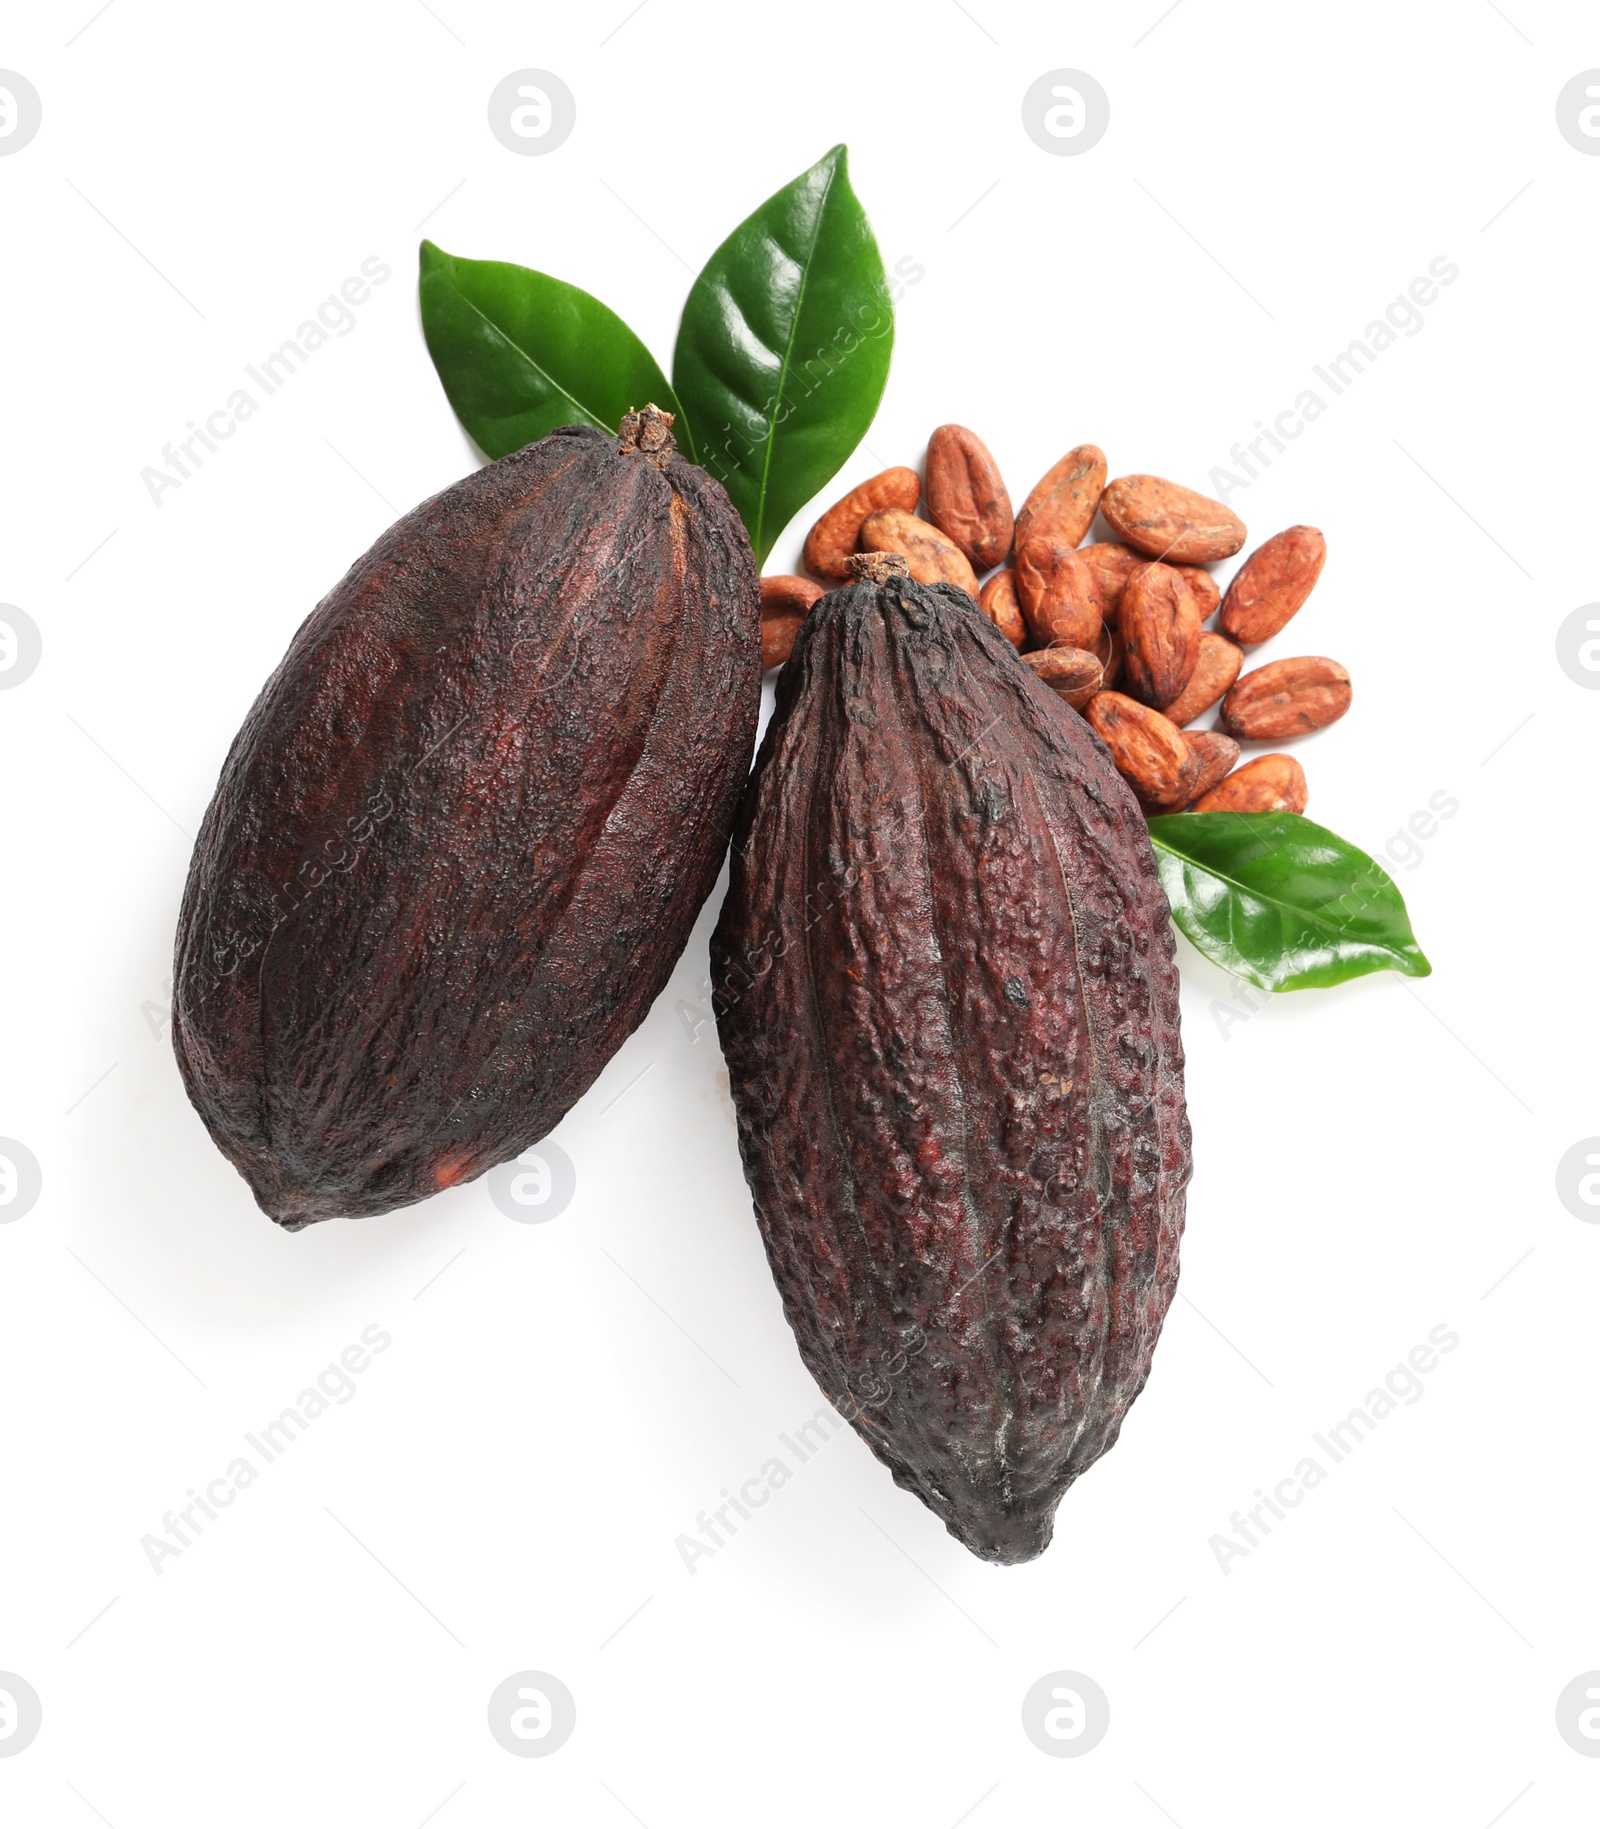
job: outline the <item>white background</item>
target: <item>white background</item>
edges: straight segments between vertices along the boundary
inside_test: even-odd
[[[1600,1660],[1593,1470],[1600,1235],[1557,1201],[1556,1162],[1600,1126],[1594,1082],[1594,736],[1600,701],[1557,667],[1556,628],[1595,597],[1596,159],[1557,134],[1556,93],[1600,57],[1592,9],[1540,0],[1177,5],[760,8],[650,0],[640,10],[291,0],[270,8],[84,1],[9,9],[0,57],[41,92],[43,131],[0,167],[4,400],[0,593],[43,629],[44,663],[0,704],[6,872],[0,1126],[42,1161],[43,1198],[0,1234],[4,1588],[0,1660],[43,1697],[41,1736],[0,1768],[0,1811],[15,1824],[647,1824],[866,1822],[1346,1823],[1352,1814],[1480,1829],[1593,1821],[1600,1768],[1557,1736],[1556,1695]],[[675,1541],[819,1407],[765,1270],[702,986],[709,907],[663,1000],[557,1134],[577,1168],[576,1198],[549,1224],[515,1225],[473,1184],[391,1217],[278,1232],[210,1144],[180,1090],[165,1019],[172,928],[193,834],[238,721],[303,615],[392,518],[475,462],[427,362],[413,302],[418,227],[453,253],[524,261],[584,285],[628,317],[665,362],[691,275],[736,220],[841,139],[888,262],[913,262],[883,412],[832,495],[958,419],[990,440],[1017,496],[1071,443],[1198,485],[1440,255],[1461,278],[1235,503],[1256,540],[1299,520],[1327,531],[1324,582],[1273,653],[1330,652],[1355,676],[1353,713],[1303,748],[1315,817],[1375,853],[1441,790],[1460,806],[1396,873],[1435,972],[1262,1001],[1181,949],[1195,1163],[1180,1297],[1120,1444],[1064,1501],[1052,1550],[1022,1569],[981,1566],[843,1430],[725,1546],[687,1571]],[[139,474],[374,254],[394,277],[198,474],[154,507]],[[140,1543],[372,1323],[393,1346],[201,1539],[154,1574]],[[1461,1337],[1423,1386],[1249,1555],[1221,1570],[1209,1542],[1441,1322]],[[490,1690],[526,1668],[554,1672],[577,1697],[577,1732],[554,1757],[513,1759],[486,1730]],[[1111,97],[1111,131],[1083,156],[1050,157],[1021,130],[1023,91],[1062,65],[1093,72]],[[557,152],[518,158],[488,132],[488,92],[525,66],[555,70],[577,96],[577,131]],[[1111,1698],[1110,1734],[1085,1758],[1047,1759],[1021,1732],[1024,1691],[1058,1669],[1087,1672]],[[793,566],[808,514],[770,561]]]

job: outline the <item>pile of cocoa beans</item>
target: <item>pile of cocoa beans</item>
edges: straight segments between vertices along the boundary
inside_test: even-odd
[[[1016,514],[997,464],[984,442],[965,427],[947,423],[929,437],[925,477],[905,465],[887,469],[854,488],[815,523],[804,545],[804,566],[814,576],[776,575],[761,579],[763,670],[787,661],[801,623],[825,587],[849,579],[852,553],[899,553],[918,582],[951,584],[967,591],[1040,678],[1089,721],[1146,812],[1305,810],[1305,772],[1293,757],[1274,751],[1239,765],[1242,744],[1274,744],[1322,728],[1343,716],[1352,701],[1349,675],[1339,663],[1319,655],[1280,659],[1243,673],[1245,652],[1280,632],[1306,601],[1323,568],[1326,542],[1315,527],[1293,526],[1257,547],[1222,591],[1209,568],[1243,550],[1247,535],[1243,521],[1223,503],[1151,474],[1131,474],[1109,481],[1105,453],[1090,443],[1073,448],[1040,479]],[[1221,702],[1215,727],[1195,732],[1185,728]],[[1098,515],[1115,538],[1083,544]]]

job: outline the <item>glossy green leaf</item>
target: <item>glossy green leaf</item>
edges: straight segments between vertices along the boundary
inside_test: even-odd
[[[419,299],[424,337],[450,403],[473,439],[492,458],[503,456],[563,425],[590,424],[615,433],[625,412],[652,403],[678,414],[677,401],[657,362],[632,330],[605,305],[586,292],[540,272],[509,263],[456,258],[424,240],[420,253]],[[679,423],[678,449],[694,455]]]
[[[1387,873],[1366,853],[1300,815],[1285,812],[1217,813],[1153,817],[1148,827],[1174,921],[1201,953],[1228,971],[1270,991],[1325,987],[1381,969],[1421,978],[1432,971],[1414,937],[1402,894]]]
[[[797,510],[822,488],[853,452],[874,417],[888,375],[894,315],[877,244],[848,180],[846,149],[841,145],[763,204],[722,243],[695,282],[685,306],[674,358],[674,384],[694,428],[699,461],[723,483],[743,519],[759,564]]]

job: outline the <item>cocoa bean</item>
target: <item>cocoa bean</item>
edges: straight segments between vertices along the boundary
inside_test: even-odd
[[[800,1354],[828,1397],[885,1464],[978,1557],[1013,1564],[1043,1551],[1061,1495],[1112,1443],[1146,1375],[1175,1284],[1189,1157],[1172,933],[1144,823],[1098,740],[1035,678],[984,614],[957,590],[894,579],[833,592],[806,619],[801,665],[787,667],[734,837],[729,893],[711,944],[715,1005],[757,1221]]]
[[[1348,711],[1353,697],[1350,676],[1340,664],[1325,657],[1301,656],[1268,663],[1239,679],[1222,700],[1221,727],[1242,741],[1279,741],[1320,729],[1338,720]]]
[[[1222,635],[1204,629],[1199,636],[1196,664],[1188,682],[1176,698],[1161,708],[1168,719],[1180,727],[1189,724],[1222,698],[1238,677],[1242,666],[1243,654],[1239,647]]]
[[[848,560],[857,549],[861,525],[871,514],[884,510],[915,511],[921,496],[921,478],[913,468],[898,466],[885,470],[858,485],[820,517],[811,529],[804,546],[803,563],[816,575],[830,579],[849,579]]]
[[[1114,625],[1105,625],[1094,650],[1101,662],[1104,674],[1102,686],[1109,688],[1117,685],[1123,673],[1125,651],[1120,633]]]
[[[1118,627],[1125,646],[1125,676],[1131,693],[1153,706],[1160,706],[1179,696],[1196,668],[1203,617],[1190,580],[1176,568],[1155,561],[1139,567],[1130,575],[1122,595]]]
[[[1245,646],[1260,644],[1281,631],[1303,605],[1320,576],[1327,552],[1322,532],[1310,526],[1294,526],[1268,540],[1247,559],[1229,585],[1219,621],[1221,631]]]
[[[1191,753],[1199,758],[1198,772],[1190,788],[1191,804],[1217,786],[1235,765],[1241,752],[1238,743],[1221,732],[1208,731],[1197,733],[1183,733],[1185,742]]]
[[[1201,766],[1200,756],[1184,741],[1184,735],[1158,712],[1121,693],[1107,690],[1096,695],[1085,708],[1085,717],[1108,748],[1115,767],[1134,790],[1144,808],[1156,811],[1177,810],[1188,803]]]
[[[906,558],[910,576],[922,583],[949,583],[978,598],[977,578],[965,554],[935,527],[909,513],[897,510],[885,510],[870,515],[860,526],[859,543],[863,552],[896,553]]]
[[[784,665],[790,657],[804,619],[794,615],[775,615],[761,620],[761,666],[763,672]]]
[[[925,470],[925,489],[930,521],[959,547],[977,571],[985,571],[1003,562],[1012,544],[1013,518],[1011,501],[996,462],[983,441],[965,427],[951,424],[938,427],[930,437]]]
[[[1070,647],[1051,647],[1023,655],[1022,659],[1042,681],[1080,712],[1103,686],[1104,668],[1094,653]]]
[[[1076,549],[1093,521],[1106,482],[1107,466],[1103,451],[1090,443],[1069,450],[1035,485],[1016,518],[1015,540],[1017,551],[1032,538],[1050,539]]]
[[[1080,557],[1089,568],[1098,592],[1099,605],[1104,621],[1114,624],[1118,619],[1121,597],[1128,578],[1146,560],[1129,547],[1114,542],[1098,542],[1078,549]]]
[[[776,616],[803,617],[823,594],[823,588],[810,579],[794,575],[770,574],[760,578],[760,611],[763,620]]]
[[[1075,549],[1057,540],[1031,539],[1018,546],[1015,569],[1016,593],[1030,633],[1038,645],[1058,643],[1093,650],[1098,640],[1102,624],[1092,575]]]
[[[980,593],[980,606],[999,630],[1019,650],[1027,638],[1027,628],[1017,597],[1014,571],[1008,569],[997,572],[986,581]]]
[[[1291,755],[1269,754],[1254,759],[1227,776],[1216,786],[1196,799],[1189,810],[1196,812],[1257,812],[1277,810],[1303,814],[1308,800],[1306,777],[1299,763]]]
[[[1228,557],[1240,550],[1247,536],[1243,522],[1225,505],[1165,479],[1144,473],[1122,477],[1108,484],[1100,501],[1101,513],[1120,539],[1140,552],[1170,563],[1205,563]]]
[[[1214,577],[1204,567],[1196,565],[1179,565],[1173,568],[1181,573],[1190,583],[1203,621],[1215,613],[1219,607],[1222,593]]]
[[[648,410],[617,435],[569,427],[481,469],[399,520],[305,621],[236,737],[201,829],[178,919],[172,1037],[187,1092],[216,1142],[272,1217],[291,1231],[332,1216],[384,1213],[468,1180],[530,1148],[564,1116],[647,1012],[670,974],[720,866],[760,707],[758,584],[747,538],[721,486],[670,448],[667,416]]]

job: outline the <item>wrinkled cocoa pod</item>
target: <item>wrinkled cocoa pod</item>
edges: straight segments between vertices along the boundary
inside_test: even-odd
[[[980,593],[980,605],[984,612],[1013,646],[1020,649],[1027,638],[1028,631],[1017,597],[1014,571],[1008,569],[995,573],[984,585]]]
[[[1046,646],[1056,643],[1093,650],[1099,638],[1102,622],[1092,575],[1075,549],[1059,541],[1032,538],[1018,547],[1015,571],[1017,596],[1029,631],[1036,643]]]
[[[857,549],[861,526],[868,516],[884,509],[914,512],[921,498],[922,480],[914,469],[898,465],[875,475],[856,487],[823,514],[809,532],[803,552],[803,563],[817,576],[832,579],[847,579],[850,575],[848,559]]]
[[[965,427],[951,424],[938,427],[929,439],[925,471],[925,491],[931,522],[958,545],[977,571],[985,571],[1003,562],[1012,544],[1013,516],[1011,501],[996,462],[983,441]]]
[[[1238,677],[1243,661],[1243,651],[1227,638],[1212,631],[1202,631],[1199,638],[1196,664],[1187,684],[1174,700],[1161,707],[1164,716],[1180,727],[1190,723],[1222,698]]]
[[[266,1212],[291,1231],[327,1217],[384,1213],[475,1177],[542,1139],[590,1085],[662,989],[720,868],[759,709],[758,584],[747,538],[721,486],[671,449],[665,414],[625,419],[622,439],[594,428],[565,428],[478,471],[397,521],[303,624],[236,737],[199,835],[179,918],[172,1037],[189,1097]]]
[[[1183,733],[1184,740],[1191,753],[1199,757],[1199,771],[1189,789],[1191,805],[1218,785],[1237,763],[1241,752],[1238,743],[1220,732],[1208,731],[1197,733]]]
[[[1118,625],[1125,649],[1124,673],[1130,692],[1152,706],[1160,706],[1178,697],[1191,678],[1198,659],[1202,614],[1191,583],[1182,571],[1155,561],[1132,572],[1122,594]]]
[[[1118,618],[1122,594],[1130,574],[1147,561],[1130,547],[1115,542],[1098,542],[1078,549],[1080,559],[1088,566],[1098,592],[1100,609],[1105,622],[1114,624]]]
[[[831,593],[807,619],[739,815],[728,895],[712,943],[713,990],[746,1171],[770,1263],[805,1364],[872,1450],[978,1557],[1023,1562],[1046,1548],[1060,1496],[1111,1445],[1144,1380],[1175,1285],[1189,1155],[1172,933],[1146,832],[1134,801],[1088,728],[1022,665],[990,621],[959,591],[892,578]]]
[[[906,557],[911,578],[924,583],[950,583],[976,599],[980,593],[976,576],[964,552],[934,526],[907,512],[887,510],[872,514],[862,523],[858,538],[862,552],[891,553]]]
[[[1346,669],[1326,657],[1300,656],[1269,663],[1240,678],[1222,700],[1220,727],[1243,741],[1279,741],[1320,729],[1340,719],[1352,703],[1352,685]]]
[[[1119,692],[1104,689],[1089,702],[1084,715],[1108,748],[1114,765],[1147,811],[1173,811],[1187,805],[1200,772],[1200,757],[1185,741],[1183,734],[1157,711]]]
[[[1025,654],[1022,658],[1041,680],[1076,710],[1081,711],[1104,685],[1104,668],[1094,653],[1070,647],[1052,647]]]
[[[1137,474],[1116,479],[1106,487],[1100,503],[1101,513],[1120,539],[1140,552],[1172,564],[1199,564],[1227,558],[1241,549],[1247,536],[1244,523],[1226,505],[1157,476]]]
[[[1242,644],[1257,645],[1279,632],[1302,607],[1321,574],[1327,553],[1324,537],[1317,528],[1297,525],[1269,539],[1247,559],[1229,585],[1219,621],[1221,631]]]
[[[1016,517],[1015,541],[1017,550],[1033,537],[1051,540],[1076,548],[1083,539],[1093,521],[1107,477],[1107,464],[1103,451],[1090,443],[1069,450],[1036,484]]]
[[[1285,754],[1268,754],[1254,759],[1227,776],[1215,787],[1197,797],[1188,810],[1196,812],[1255,812],[1279,810],[1303,814],[1309,801],[1305,773],[1296,759]]]

